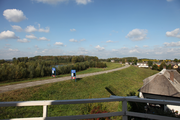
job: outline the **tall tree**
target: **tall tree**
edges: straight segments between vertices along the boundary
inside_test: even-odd
[[[153,65],[153,61],[150,61],[149,59],[148,64],[149,67]]]

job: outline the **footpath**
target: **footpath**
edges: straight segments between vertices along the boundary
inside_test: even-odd
[[[38,81],[24,83],[9,85],[5,86],[1,86],[0,89],[0,93],[4,93],[5,92],[19,89],[24,88],[35,86],[46,84],[51,83],[63,81],[72,79],[71,78],[71,76],[67,76],[69,77],[64,77],[51,79]],[[102,74],[111,72],[116,71],[123,69],[124,69],[130,66],[131,65],[128,65],[118,68],[110,70],[98,72],[92,73],[83,74],[79,75],[76,75],[76,78],[81,78],[90,76]]]

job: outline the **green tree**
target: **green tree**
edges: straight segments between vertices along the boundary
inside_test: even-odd
[[[38,65],[35,70],[35,75],[36,77],[40,77],[41,75],[41,65]]]
[[[174,62],[178,62],[178,58],[177,60],[175,57]]]
[[[45,67],[43,66],[41,70],[41,77],[44,77],[45,76],[45,72],[43,71],[45,71]]]
[[[134,59],[134,64],[137,65],[137,60],[138,62],[137,58],[135,61]]]
[[[35,70],[33,65],[30,65],[28,69],[29,73],[29,78],[34,78],[35,74]]]
[[[153,61],[148,61],[148,65],[149,67],[153,65]]]
[[[111,62],[111,60],[109,59],[107,59],[107,62]]]
[[[75,55],[72,59],[72,63],[76,63],[77,61],[77,57]]]
[[[161,71],[165,65],[166,68],[166,63],[164,62],[163,61],[160,65],[158,70]]]
[[[152,66],[152,70],[157,70],[158,68],[159,67],[155,64]]]
[[[171,65],[170,63],[167,67],[167,69],[171,69]]]

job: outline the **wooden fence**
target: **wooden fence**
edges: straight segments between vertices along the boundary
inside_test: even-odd
[[[180,107],[180,102],[176,101],[163,100],[151,99],[145,99],[139,98],[135,96],[123,97],[119,96],[115,96],[111,95],[110,98],[105,98],[87,99],[68,100],[53,100],[35,101],[24,101],[6,102],[0,102],[0,107],[20,106],[43,106],[43,117],[26,118],[22,118],[4,119],[7,120],[71,120],[80,119],[99,118],[104,117],[119,116],[123,116],[123,120],[127,120],[128,118],[128,116],[140,117],[145,118],[163,120],[180,120],[179,118],[162,116],[158,115],[148,114],[144,113],[140,113],[127,111],[127,103],[128,101],[135,102],[153,103],[158,104],[162,104],[179,105]],[[88,103],[107,102],[111,102],[113,101],[122,101],[122,110],[123,111],[119,112],[103,113],[97,114],[81,115],[69,116],[49,117],[47,117],[47,106],[50,105],[70,104],[77,104]]]

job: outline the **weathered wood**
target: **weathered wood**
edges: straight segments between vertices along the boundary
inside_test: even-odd
[[[44,118],[47,117],[47,105],[44,105],[43,108],[43,116]]]
[[[53,100],[35,101],[24,101],[6,102],[0,102],[0,107],[17,106],[43,106],[43,117],[35,118],[24,118],[6,119],[7,120],[55,120],[60,119],[64,120],[75,119],[86,119],[93,118],[106,117],[115,116],[119,116],[123,115],[123,120],[127,120],[128,116],[142,117],[145,118],[156,119],[169,120],[169,119],[173,120],[177,120],[177,118],[161,116],[157,115],[152,115],[143,113],[129,112],[127,110],[127,101],[136,102],[154,103],[161,104],[167,104],[176,105],[180,105],[180,102],[178,101],[163,100],[151,99],[146,99],[138,98],[135,96],[121,97],[123,96],[113,96],[113,95],[109,97],[111,98],[103,98],[89,99],[85,99],[67,100]],[[105,102],[110,102],[113,101],[122,101],[122,112],[115,112],[109,113],[95,114],[85,115],[69,116],[51,117],[47,117],[47,106],[50,105],[70,104],[79,104],[86,103]]]
[[[129,116],[139,117],[144,118],[154,119],[161,120],[180,120],[179,118],[170,117],[157,115],[149,114],[142,113],[132,112],[127,111],[126,114]]]
[[[122,108],[123,116],[123,120],[128,120],[128,116],[126,115],[127,109],[127,103],[126,99],[122,101]]]

